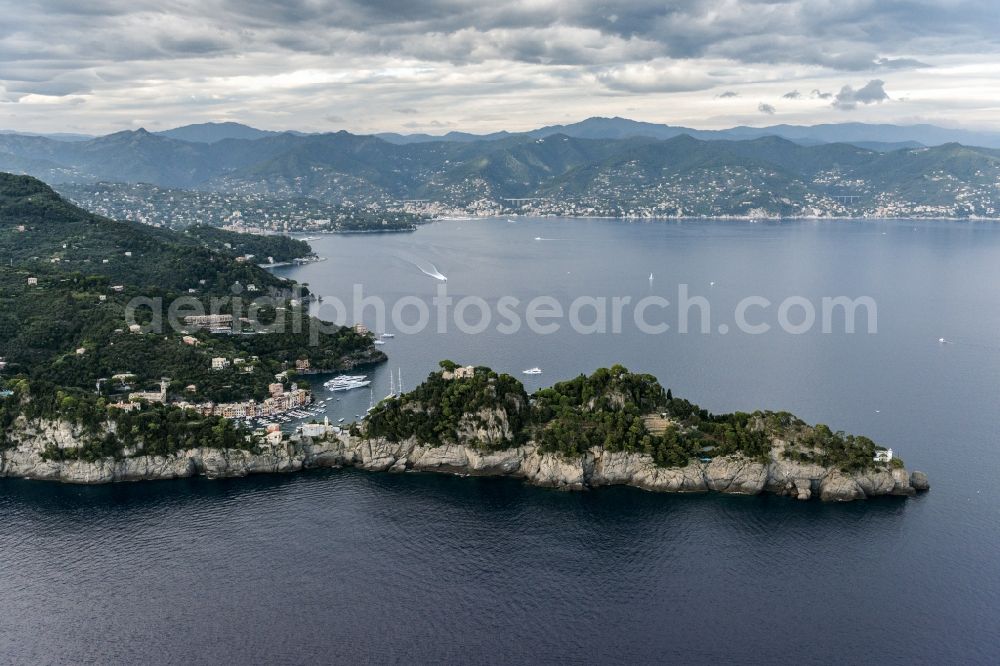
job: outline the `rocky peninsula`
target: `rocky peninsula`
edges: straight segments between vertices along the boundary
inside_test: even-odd
[[[770,493],[806,500],[848,501],[886,495],[910,496],[930,488],[925,474],[910,471],[868,440],[831,432],[824,426],[808,426],[790,415],[763,412],[717,417],[673,397],[648,375],[634,375],[618,367],[557,385],[528,398],[517,380],[482,368],[461,368],[447,364],[413,392],[381,402],[363,423],[346,432],[330,426],[311,436],[296,434],[279,442],[246,448],[191,448],[164,455],[145,455],[140,451],[88,460],[52,453],[79,450],[87,433],[64,420],[18,420],[7,433],[10,445],[0,453],[0,476],[89,484],[205,476],[210,478],[237,477],[259,473],[284,473],[326,467],[354,467],[375,472],[438,472],[462,475],[515,477],[533,485],[569,490],[624,484],[650,491],[683,493],[714,492],[747,495]]]

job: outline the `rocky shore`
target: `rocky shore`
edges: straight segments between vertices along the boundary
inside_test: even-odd
[[[467,445],[424,446],[414,440],[395,442],[339,434],[316,440],[304,437],[258,453],[239,450],[189,449],[170,456],[135,456],[102,459],[92,462],[77,460],[45,460],[41,453],[49,446],[75,448],[75,430],[63,422],[34,423],[12,447],[0,452],[0,476],[85,484],[183,478],[201,475],[209,478],[238,477],[259,473],[285,473],[315,468],[351,466],[375,472],[420,471],[482,476],[511,476],[537,486],[576,490],[623,484],[655,492],[715,492],[749,495],[772,493],[804,500],[849,501],[885,495],[910,496],[930,488],[925,474],[888,466],[851,474],[813,464],[801,464],[782,458],[783,443],[777,440],[767,463],[736,456],[716,458],[708,462],[693,462],[682,468],[657,467],[648,455],[606,451],[596,447],[576,459],[540,452],[533,444],[488,453]]]

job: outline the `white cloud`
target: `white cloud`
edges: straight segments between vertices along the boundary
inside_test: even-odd
[[[610,89],[637,93],[690,91],[707,89],[714,85],[713,77],[702,72],[696,63],[684,63],[657,61],[656,62],[629,64],[602,71],[597,74],[597,80]]]

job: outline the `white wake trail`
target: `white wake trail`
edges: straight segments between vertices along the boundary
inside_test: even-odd
[[[429,271],[421,266],[417,265],[417,266],[424,274],[429,276],[440,281],[446,281],[448,280],[447,276],[443,275],[437,268],[433,263],[430,264],[431,270]]]

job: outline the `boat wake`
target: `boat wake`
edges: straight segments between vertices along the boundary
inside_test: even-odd
[[[551,238],[539,237],[535,237],[534,240],[537,241],[561,241],[566,239],[558,238]]]
[[[439,271],[434,264],[430,264],[430,270],[428,270],[422,266],[417,263],[417,268],[426,275],[440,281],[446,281],[449,279]]]
[[[396,256],[398,256],[415,267],[427,276],[443,282],[448,280],[447,276],[440,272],[434,264],[429,262],[425,262],[413,256],[408,253],[404,253]]]

